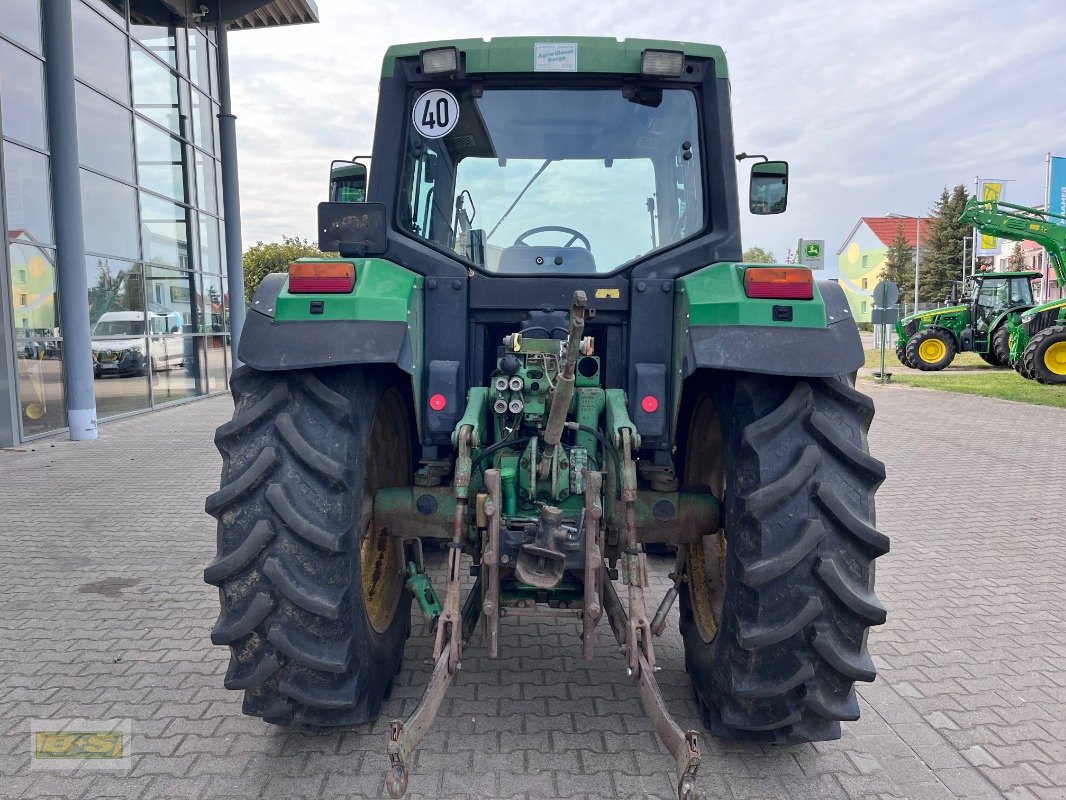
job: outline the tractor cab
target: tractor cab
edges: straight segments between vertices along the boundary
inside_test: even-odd
[[[986,331],[1005,311],[1034,305],[1031,279],[1039,277],[1039,273],[1031,272],[1022,273],[995,273],[973,277],[969,280],[967,288],[967,300],[972,308],[972,321],[975,331]]]

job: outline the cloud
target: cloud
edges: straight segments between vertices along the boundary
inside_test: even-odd
[[[1024,203],[1042,202],[1045,151],[1066,155],[1066,89],[1059,79],[1063,13],[1061,0],[1006,4],[989,0],[945,0],[921,4],[906,0],[812,0],[770,3],[680,0],[670,4],[637,0],[582,4],[546,0],[533,4],[508,0],[476,6],[418,0],[369,4],[319,0],[321,24],[230,34],[231,63],[238,128],[244,239],[246,244],[291,235],[314,236],[316,204],[325,197],[330,160],[370,152],[381,59],[389,43],[543,33],[674,39],[720,43],[729,57],[736,148],[791,162],[790,210],[780,217],[741,216],[744,244],[765,246],[781,257],[800,238],[824,238],[834,252],[859,216],[895,211],[913,214],[925,213],[944,185],[968,184],[979,174],[1011,179],[1009,198]],[[747,166],[722,165],[737,170],[742,204],[746,203]]]

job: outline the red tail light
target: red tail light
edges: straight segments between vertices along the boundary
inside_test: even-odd
[[[354,287],[355,279],[354,265],[346,262],[296,262],[289,265],[289,292],[294,294],[303,293],[350,293]]]
[[[748,267],[745,272],[745,290],[748,297],[753,298],[780,299],[804,299],[808,300],[813,298],[813,274],[809,269],[792,267]]]

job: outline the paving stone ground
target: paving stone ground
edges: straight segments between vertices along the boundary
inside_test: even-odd
[[[411,712],[427,679],[428,637],[416,628],[396,690],[378,724],[345,732],[294,735],[241,715],[239,695],[221,688],[228,654],[207,640],[218,609],[215,590],[202,583],[202,567],[215,555],[214,523],[203,511],[203,498],[216,487],[221,463],[211,443],[212,429],[230,415],[229,399],[222,397],[105,425],[96,444],[46,440],[0,456],[0,798],[355,798],[383,796],[387,720]],[[1066,494],[1062,448],[1066,411],[932,391],[864,384],[879,408],[870,439],[890,476],[878,495],[879,526],[893,538],[892,552],[878,562],[878,592],[889,610],[889,622],[872,633],[869,646],[881,673],[876,683],[860,685],[862,716],[838,741],[783,749],[704,740],[700,786],[709,798],[1066,799]],[[411,798],[669,798],[673,792],[672,761],[658,743],[606,628],[600,625],[598,659],[585,663],[572,625],[507,621],[500,660],[490,662],[477,642],[467,651],[462,672],[419,754],[411,781]],[[131,764],[126,771],[69,772],[30,770],[30,719],[130,718],[133,732]],[[698,726],[674,619],[657,648],[665,699],[684,726]],[[654,600],[664,592],[668,560],[652,559]]]

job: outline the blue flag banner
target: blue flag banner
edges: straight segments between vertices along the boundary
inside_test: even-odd
[[[1049,181],[1049,211],[1055,214],[1066,216],[1066,157],[1051,157]]]

